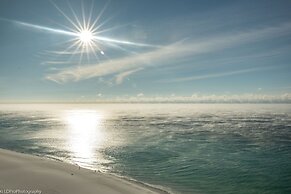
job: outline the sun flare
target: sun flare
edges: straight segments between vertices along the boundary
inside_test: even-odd
[[[67,20],[67,24],[58,24],[64,27],[68,30],[49,28],[49,27],[30,24],[20,22],[21,25],[23,25],[38,29],[66,35],[69,37],[66,41],[60,43],[60,48],[55,51],[48,51],[49,55],[54,54],[58,55],[58,60],[65,60],[72,61],[79,64],[96,62],[100,63],[102,61],[109,59],[109,57],[105,51],[107,49],[116,49],[123,52],[130,54],[135,53],[129,48],[123,47],[122,45],[141,47],[157,48],[159,46],[129,41],[127,40],[122,40],[104,36],[101,34],[122,27],[118,26],[105,27],[109,20],[110,22],[111,17],[103,20],[102,16],[108,4],[107,4],[98,12],[95,11],[93,0],[91,7],[86,10],[82,3],[81,7],[81,11],[77,11],[73,8],[69,2],[68,3],[69,13],[67,13],[63,10],[55,3],[52,1],[53,6],[57,9],[60,14]],[[67,64],[67,61],[63,62]]]
[[[94,37],[93,33],[89,30],[82,30],[79,34],[79,40],[80,40],[82,44],[86,45],[87,44],[92,43]]]

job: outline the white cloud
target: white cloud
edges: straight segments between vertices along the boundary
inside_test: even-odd
[[[137,93],[137,97],[143,97],[145,95],[143,93],[139,93],[138,95]]]
[[[127,102],[148,102],[157,103],[155,102],[170,103],[291,103],[291,93],[280,94],[276,95],[264,94],[249,93],[241,94],[225,94],[219,95],[213,94],[211,95],[195,94],[188,96],[179,96],[175,95],[165,96],[145,96],[142,92],[136,96],[128,97],[117,97],[110,99],[104,99],[101,101]]]
[[[117,75],[116,76],[116,84],[121,84],[125,78],[134,73],[143,69],[144,68],[138,68],[136,69],[130,70],[120,73]]]
[[[97,77],[119,73],[133,70],[134,69],[146,67],[153,63],[158,64],[163,64],[171,61],[175,59],[181,59],[188,56],[194,56],[198,54],[205,53],[232,47],[252,42],[261,41],[266,39],[288,34],[291,30],[291,22],[277,26],[254,30],[246,32],[242,32],[235,34],[216,37],[201,41],[189,41],[186,43],[181,43],[174,44],[143,53],[136,55],[119,58],[97,64],[82,66],[76,66],[61,70],[55,73],[47,75],[46,79],[61,83],[69,81],[77,81]]]

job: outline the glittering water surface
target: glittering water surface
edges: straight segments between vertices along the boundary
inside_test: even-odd
[[[278,104],[272,105],[260,105],[190,104],[122,104],[47,105],[16,105],[0,105],[0,147],[7,149],[48,157],[77,164],[81,166],[116,174],[161,187],[176,193],[291,193],[291,105]]]

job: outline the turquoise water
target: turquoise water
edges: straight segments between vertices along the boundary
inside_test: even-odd
[[[272,105],[261,105],[188,104],[113,104],[51,105],[0,105],[0,147],[3,148],[60,160],[77,164],[84,167],[103,171],[134,179],[138,181],[154,185],[174,193],[291,193],[291,105],[278,104]]]

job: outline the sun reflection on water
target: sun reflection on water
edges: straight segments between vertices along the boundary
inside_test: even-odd
[[[93,166],[93,162],[99,162],[96,160],[102,160],[102,157],[98,155],[97,149],[101,147],[105,140],[105,133],[102,126],[103,119],[104,115],[102,113],[92,110],[70,110],[65,113],[65,120],[67,125],[68,131],[68,139],[69,149],[72,154],[71,158],[73,162],[79,165],[88,167]]]

